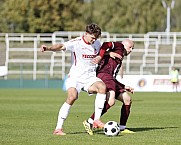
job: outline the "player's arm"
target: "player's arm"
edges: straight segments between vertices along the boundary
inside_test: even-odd
[[[123,71],[124,73],[123,65],[121,65],[120,70],[120,74],[122,80],[123,78]]]
[[[104,42],[101,47],[100,50],[99,55],[95,57],[92,61],[92,63],[97,64],[98,64],[104,55],[110,55],[110,57],[115,58],[113,59],[117,58],[121,59],[122,57],[118,54],[114,52],[106,51],[110,48],[113,49],[113,45],[114,47],[113,42]]]
[[[117,58],[121,59],[123,57],[117,53],[109,51],[108,51],[104,54],[107,55],[111,55],[109,56],[113,58],[113,59]]]
[[[102,58],[105,54],[108,49],[113,47],[113,42],[104,42],[101,47],[100,49],[99,56]]]
[[[56,44],[51,46],[41,45],[40,50],[41,52],[48,51],[58,51],[65,50],[66,49],[64,45],[62,44]]]
[[[94,64],[98,64],[101,60],[105,54],[107,49],[110,49],[108,48],[112,47],[112,42],[104,42],[100,48],[99,55],[98,55],[94,58],[93,58],[91,62]]]
[[[113,59],[117,58],[121,59],[122,58],[121,55],[118,54],[112,51],[107,51],[110,50],[114,50],[115,47],[120,47],[119,44],[120,43],[110,42],[104,42],[101,47],[99,55],[101,56],[101,58],[105,55],[110,55],[110,57],[115,58]]]

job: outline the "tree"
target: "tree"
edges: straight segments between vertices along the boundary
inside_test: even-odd
[[[181,1],[177,0],[175,1],[175,5],[173,9],[171,9],[171,25],[170,23],[171,27],[171,31],[177,32],[181,31],[181,18],[180,11],[181,5]]]
[[[0,32],[22,32],[41,33],[59,31],[85,31],[85,25],[92,22],[96,23],[100,25],[103,31],[107,31],[111,33],[146,33],[152,31],[165,31],[166,27],[166,9],[162,5],[161,0],[108,0],[35,0],[1,0],[0,3],[1,16],[0,19]],[[171,31],[181,31],[181,17],[180,13],[181,1],[176,0],[174,9],[171,9]],[[172,0],[164,0],[168,3],[171,3]]]
[[[2,17],[0,22],[1,26],[0,31],[5,32],[30,32],[35,33],[61,31],[65,30],[67,31],[80,30],[84,30],[85,24],[81,19],[82,19],[82,14],[79,9],[83,3],[81,0],[48,0],[36,0],[38,1],[30,0],[12,0],[8,1],[4,1],[4,2],[1,8],[2,8],[2,14],[1,12]]]
[[[165,19],[164,21],[163,17],[165,17],[165,11],[162,7],[161,1],[149,0],[138,0],[140,1],[134,0],[112,0],[110,4],[109,0],[105,0],[104,3],[100,0],[96,0],[96,5],[94,5],[94,18],[95,22],[99,23],[105,32],[106,31],[114,33],[145,33],[151,31],[163,31]],[[102,6],[100,10],[100,5]]]

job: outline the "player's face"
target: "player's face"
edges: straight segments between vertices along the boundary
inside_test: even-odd
[[[92,44],[98,39],[92,34],[86,33],[85,36],[85,40],[86,38],[87,43]]]
[[[125,53],[126,56],[130,54],[134,48],[134,44],[130,43],[125,43],[124,47],[126,51],[126,55]]]

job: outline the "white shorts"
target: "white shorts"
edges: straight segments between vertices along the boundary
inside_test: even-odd
[[[79,94],[81,91],[85,91],[88,92],[88,88],[93,84],[98,81],[102,81],[100,78],[94,77],[89,78],[89,80],[87,80],[84,82],[74,79],[76,78],[68,77],[66,81],[65,87],[66,85],[66,90],[67,90],[71,87],[76,88]]]

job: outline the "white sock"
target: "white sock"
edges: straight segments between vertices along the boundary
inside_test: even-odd
[[[101,114],[104,107],[105,100],[106,98],[106,94],[103,94],[97,93],[95,101],[95,113],[94,120],[100,119]]]
[[[126,127],[127,126],[121,125],[119,125],[120,130],[124,130]]]
[[[58,129],[62,129],[63,124],[69,113],[69,111],[71,107],[71,105],[70,105],[65,102],[62,106],[59,111],[58,119],[57,123],[56,130]]]
[[[89,118],[88,121],[88,123],[93,124],[93,121],[95,121],[91,118]]]

